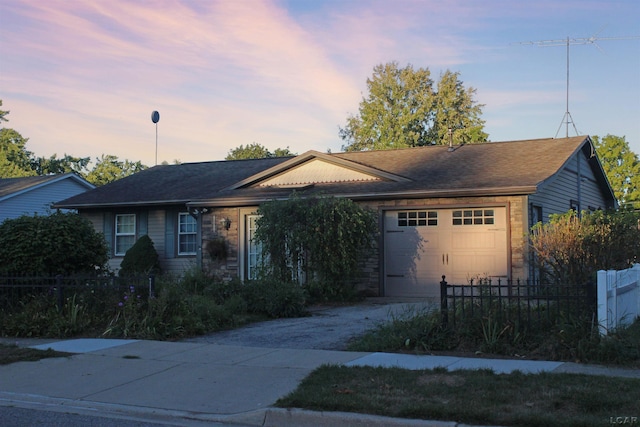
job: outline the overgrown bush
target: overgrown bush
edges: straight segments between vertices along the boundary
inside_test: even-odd
[[[623,209],[616,211],[607,211],[583,212],[581,217],[573,210],[565,214],[552,216],[547,224],[539,223],[533,227],[530,235],[531,247],[535,254],[539,269],[548,279],[559,283],[578,284],[584,283],[593,277],[598,270],[625,269],[637,262],[640,254],[640,230],[638,226],[640,219],[640,213],[630,210]]]
[[[54,284],[50,287],[33,286],[28,294],[21,295],[6,293],[0,294],[0,336],[35,337],[52,337],[61,338],[81,335],[164,340],[204,334],[241,325],[252,321],[270,318],[305,316],[305,291],[300,286],[289,283],[253,282],[246,285],[237,280],[228,282],[216,280],[195,269],[190,271],[181,279],[171,276],[159,276],[156,280],[155,293],[151,295],[146,280],[137,281],[132,277],[108,277],[86,281],[78,278],[73,285],[64,286],[63,304],[58,308],[59,290]]]
[[[95,231],[91,222],[75,213],[66,213],[56,212],[49,216],[25,216],[6,220],[0,224],[0,274],[54,275],[59,274],[69,275],[81,273],[93,273],[104,268],[108,259],[108,247],[103,235]]]
[[[119,275],[124,277],[129,276],[156,274],[160,273],[160,267],[158,259],[158,254],[151,239],[148,235],[142,235],[135,243],[132,247],[127,250],[120,266]]]
[[[257,212],[262,216],[258,219],[255,240],[262,245],[264,262],[263,277],[278,282],[288,282],[304,284],[317,283],[329,294],[341,295],[340,287],[353,286],[353,280],[358,276],[362,262],[369,254],[374,245],[377,226],[375,214],[350,200],[331,197],[316,196],[304,198],[294,192],[289,199],[269,202],[261,205]]]

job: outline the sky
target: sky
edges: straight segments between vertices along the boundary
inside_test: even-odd
[[[11,111],[4,126],[15,130],[28,139],[26,148],[38,157],[69,155],[94,159],[106,154],[152,166],[157,162],[198,162],[224,159],[231,149],[256,142],[272,150],[286,147],[299,154],[310,150],[340,152],[344,143],[337,134],[350,114],[356,115],[375,65],[397,60],[401,67],[428,68],[435,81],[447,69],[458,73],[465,86],[476,88],[476,102],[484,104],[482,117],[491,142],[566,136],[567,68],[566,38],[573,40],[569,46],[569,135],[625,136],[633,152],[640,153],[640,2],[636,0],[445,0],[44,0],[0,0],[0,109]],[[559,46],[541,46],[535,42],[560,39]],[[157,126],[150,120],[153,110],[161,114]],[[578,44],[594,36],[595,43]]]

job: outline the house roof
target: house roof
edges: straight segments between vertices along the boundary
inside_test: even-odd
[[[6,178],[0,179],[0,201],[6,200],[8,199],[30,191],[68,179],[74,180],[84,186],[89,190],[95,188],[95,186],[75,174],[70,172],[70,173],[52,175],[23,177],[15,178]]]
[[[462,196],[531,194],[558,173],[574,154],[582,150],[587,157],[596,159],[592,166],[602,185],[613,195],[596,157],[591,156],[593,147],[588,136],[570,138],[529,140],[475,144],[454,147],[436,146],[380,151],[351,152],[328,154],[312,151],[293,157],[230,161],[225,161],[156,166],[115,182],[58,203],[54,207],[88,208],[92,207],[185,204],[192,206],[235,206],[250,205],[277,198],[286,198],[295,186],[311,193],[319,192],[358,199],[413,197],[457,197]],[[327,178],[318,174],[323,168],[311,168],[303,174],[298,169],[313,162],[322,162],[335,170],[336,167],[348,169],[361,179],[348,180]],[[288,176],[294,185],[260,185],[269,182],[288,183]],[[315,182],[303,182],[315,178]]]

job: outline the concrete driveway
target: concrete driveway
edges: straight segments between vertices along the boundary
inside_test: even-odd
[[[421,310],[435,309],[436,304],[433,300],[423,299],[409,299],[369,298],[364,301],[353,305],[340,307],[330,306],[313,307],[310,311],[311,315],[307,317],[286,319],[277,319],[253,324],[240,328],[187,339],[184,342],[190,342],[272,348],[334,350],[345,350],[350,340],[359,336],[385,322],[394,318]]]

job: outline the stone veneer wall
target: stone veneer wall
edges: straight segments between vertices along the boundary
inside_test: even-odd
[[[230,280],[239,276],[239,263],[238,254],[239,232],[239,212],[238,208],[226,208],[222,209],[215,209],[203,215],[202,222],[202,237],[203,241],[202,246],[202,256],[203,270],[215,276],[224,280]],[[223,238],[227,246],[227,255],[226,259],[220,260],[214,260],[210,257],[207,248],[207,242],[218,238]],[[223,227],[219,221],[228,218],[231,222],[228,230]]]

